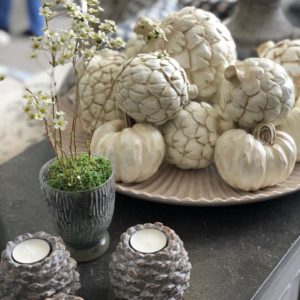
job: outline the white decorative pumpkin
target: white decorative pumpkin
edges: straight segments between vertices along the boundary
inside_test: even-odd
[[[143,37],[139,35],[136,35],[136,36],[130,39],[126,44],[124,51],[125,54],[128,59],[131,58],[135,57],[138,53],[142,52],[144,51],[142,51],[145,45],[145,41]]]
[[[123,120],[115,120],[98,127],[93,135],[91,143],[91,151],[93,155],[103,155],[113,162],[116,180],[126,183],[141,182],[149,178],[156,173],[164,158],[165,152],[165,147],[163,138],[159,130],[149,124],[137,123],[131,128],[124,128]]]
[[[197,93],[189,84],[185,72],[176,60],[161,52],[146,54],[139,54],[134,58],[126,62],[123,70],[120,74],[115,83],[114,92],[118,107],[137,122],[145,122],[155,124],[161,124],[174,117],[181,107],[187,103],[190,97]]]
[[[296,98],[300,97],[300,39],[292,40],[287,39],[276,43],[269,41],[263,44],[258,47],[257,51],[260,57],[268,58],[277,63],[283,66],[293,81],[295,86],[295,90]]]
[[[287,116],[280,124],[277,128],[278,130],[283,131],[289,134],[294,140],[297,146],[297,162],[300,162],[300,108],[295,106]]]
[[[295,98],[294,93],[294,87],[293,83],[282,66],[268,59],[250,58],[227,67],[225,71],[225,79],[223,82],[221,90],[221,96],[219,100],[219,104],[223,117],[236,123],[243,128],[253,128],[258,124],[262,122],[270,122],[277,123],[287,115],[294,105]]]
[[[213,162],[215,144],[218,136],[219,136],[218,123],[219,117],[214,109],[208,104],[204,102],[199,103],[195,102],[191,102],[180,111],[178,113],[175,118],[162,125],[161,129],[166,145],[166,159],[169,163],[173,164],[182,169],[204,168]]]
[[[223,79],[223,73],[225,68],[236,60],[236,47],[232,37],[229,31],[216,16],[211,13],[205,11],[194,7],[186,7],[179,11],[172,14],[160,22],[154,21],[148,18],[143,17],[136,23],[134,31],[138,34],[142,34],[145,38],[146,44],[143,51],[152,52],[158,50],[166,50],[171,57],[175,58],[186,71],[189,81],[198,87],[199,95],[198,95],[201,100],[212,102],[216,99],[216,95],[220,88],[220,85]]]
[[[232,129],[225,132],[218,138],[215,149],[215,164],[220,175],[227,184],[234,188],[249,191],[255,191],[262,188],[275,185],[286,180],[293,170],[295,165],[297,153],[296,145],[292,137],[286,133],[281,131],[276,131],[274,125],[270,123],[266,123],[257,125],[254,131],[254,136],[241,129]]]
[[[121,115],[120,111],[116,108],[115,101],[112,91],[112,86],[115,79],[121,70],[126,57],[115,50],[103,49],[99,55],[94,56],[84,72],[81,67],[79,83],[79,88],[80,104],[79,108],[80,114],[85,126],[85,129],[90,132],[96,127],[106,122],[119,118]]]

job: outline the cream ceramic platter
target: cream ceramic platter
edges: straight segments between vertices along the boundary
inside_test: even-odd
[[[293,172],[287,180],[279,185],[254,192],[247,192],[235,190],[226,184],[219,175],[214,166],[200,170],[182,170],[165,163],[153,177],[141,183],[129,184],[117,183],[116,188],[117,192],[133,197],[161,203],[180,205],[199,206],[218,206],[233,205],[257,202],[271,199],[289,194],[294,192],[300,190],[300,163],[297,164]],[[86,151],[86,137],[81,127],[77,125],[76,135],[78,152]],[[64,98],[61,107],[66,113],[69,124],[71,124],[72,106],[71,102]],[[67,130],[62,134],[69,135]],[[64,150],[68,151],[67,146]]]

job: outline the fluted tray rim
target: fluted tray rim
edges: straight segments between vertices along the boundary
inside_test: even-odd
[[[154,202],[174,205],[191,206],[225,206],[240,205],[259,202],[266,201],[288,195],[298,191],[300,191],[300,163],[297,163],[293,172],[287,180],[279,185],[259,190],[255,192],[251,192],[237,191],[243,195],[239,197],[231,196],[225,198],[217,197],[212,198],[206,197],[201,197],[194,199],[189,196],[183,197],[179,197],[176,195],[170,196],[162,194],[140,190],[135,187],[135,184],[130,184],[116,183],[116,191],[119,193],[136,198]],[[290,186],[285,186],[292,178],[298,180],[297,184]],[[177,169],[180,174],[181,172],[183,178],[188,170],[183,170]],[[208,172],[207,169],[201,169],[200,172]],[[224,182],[222,182],[223,185],[228,185]],[[210,166],[210,168],[215,168],[215,166]],[[164,166],[168,165],[166,162]],[[172,166],[170,167],[174,168],[176,167]]]

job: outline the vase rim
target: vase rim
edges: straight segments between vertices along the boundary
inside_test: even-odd
[[[49,160],[45,163],[44,163],[39,172],[39,178],[42,182],[48,186],[48,188],[54,191],[62,193],[74,194],[91,192],[96,190],[100,188],[112,180],[114,176],[114,167],[112,161],[107,158],[103,156],[101,156],[110,162],[111,168],[111,173],[109,178],[103,183],[93,188],[85,190],[71,191],[65,191],[53,188],[48,183],[44,178],[44,173],[45,175],[48,171],[48,168],[51,163],[56,160],[57,160],[57,157],[55,157]]]

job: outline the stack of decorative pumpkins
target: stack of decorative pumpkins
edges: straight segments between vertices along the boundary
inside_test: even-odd
[[[204,169],[214,162],[221,177],[232,187],[248,191],[253,191],[282,182],[289,176],[293,169],[297,158],[297,145],[300,153],[300,131],[296,128],[300,119],[300,108],[293,108],[295,100],[294,88],[300,75],[300,42],[286,41],[276,45],[268,44],[268,52],[264,46],[258,50],[263,58],[250,58],[240,62],[236,61],[235,44],[227,28],[212,14],[193,7],[187,7],[158,22],[144,17],[139,20],[134,29],[137,36],[123,53],[105,49],[101,54],[93,58],[80,80],[80,113],[87,130],[91,131],[96,127],[92,138],[91,147],[93,154],[106,156],[113,161],[117,180],[126,183],[140,182],[146,180],[155,174],[164,160],[182,169]],[[284,66],[279,65],[287,56]],[[275,129],[278,124],[281,131]]]

